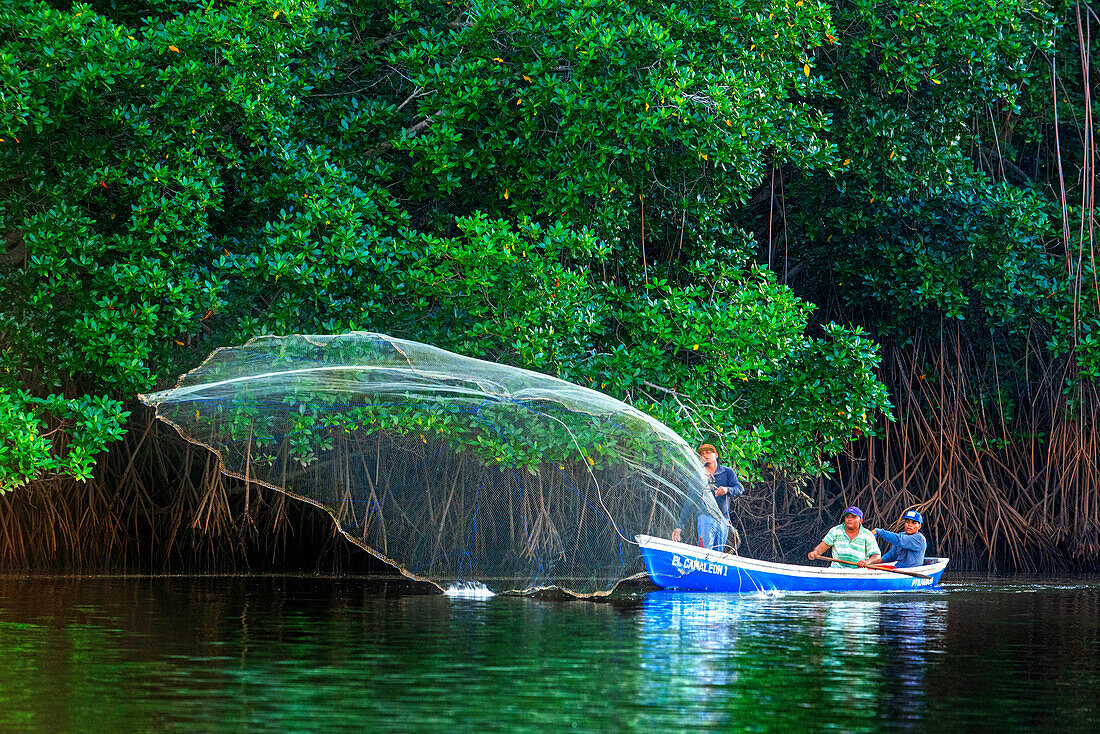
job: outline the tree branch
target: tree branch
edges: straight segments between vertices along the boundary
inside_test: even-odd
[[[429,116],[404,131],[405,136],[410,137],[420,132],[429,126],[433,122],[435,117],[441,114],[441,109],[433,113]],[[387,152],[393,149],[395,143],[388,141],[376,147],[366,151],[365,156],[372,157]]]

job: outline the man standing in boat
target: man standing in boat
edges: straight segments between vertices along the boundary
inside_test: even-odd
[[[862,526],[863,513],[857,506],[851,506],[845,509],[842,524],[832,528],[815,548],[808,552],[807,556],[811,561],[821,557],[831,546],[833,558],[855,563],[861,568],[881,562],[881,552],[874,535]],[[830,567],[842,567],[842,564],[832,563]]]
[[[878,538],[891,543],[891,547],[882,558],[882,563],[891,563],[898,568],[911,568],[923,565],[927,546],[926,537],[920,532],[923,522],[923,517],[916,509],[910,509],[903,514],[904,533],[896,533],[879,528],[871,531]]]
[[[720,518],[714,518],[707,514],[699,514],[697,520],[697,528],[701,546],[707,548],[720,551],[724,550],[731,525],[729,520],[730,498],[740,496],[744,493],[744,489],[734,471],[730,467],[719,465],[717,449],[712,444],[704,444],[699,447],[698,452],[708,479],[708,491],[712,492],[720,512]],[[672,541],[680,541],[682,527],[676,527],[671,536]]]

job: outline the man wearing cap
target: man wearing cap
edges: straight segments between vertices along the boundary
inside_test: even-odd
[[[917,510],[912,509],[905,512],[902,517],[904,525],[904,533],[895,533],[881,528],[872,530],[873,536],[891,543],[891,547],[882,558],[882,563],[893,563],[896,568],[910,568],[924,565],[924,560],[927,544],[925,536],[920,532],[923,522],[923,518]]]
[[[714,518],[704,512],[697,515],[697,528],[701,546],[707,548],[720,551],[724,550],[731,525],[729,521],[730,498],[742,496],[744,489],[733,469],[719,464],[717,450],[712,444],[702,444],[697,452],[704,466],[708,483],[708,490],[714,497],[720,513],[720,519]],[[686,509],[681,514],[678,524],[671,537],[672,541],[679,541],[687,513]]]
[[[844,511],[843,523],[830,529],[823,540],[812,550],[807,555],[810,560],[815,560],[832,547],[832,557],[856,563],[860,568],[881,562],[881,552],[874,535],[862,526],[863,513],[857,506],[850,506]],[[832,563],[830,567],[842,567],[842,564]]]

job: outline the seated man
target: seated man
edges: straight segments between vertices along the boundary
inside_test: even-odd
[[[823,540],[806,555],[811,560],[815,560],[823,554],[831,547],[834,558],[856,563],[860,568],[881,562],[881,551],[874,536],[866,529],[862,527],[863,512],[856,506],[849,506],[844,512],[843,523],[830,529]],[[842,564],[832,563],[830,567],[842,567]]]
[[[920,532],[923,522],[921,514],[915,510],[908,510],[903,514],[904,532],[900,534],[881,529],[875,529],[871,532],[878,538],[891,543],[891,547],[882,558],[882,563],[891,563],[898,568],[910,568],[924,565],[924,561],[927,544],[925,536]]]

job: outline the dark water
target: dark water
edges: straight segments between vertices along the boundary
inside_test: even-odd
[[[0,579],[0,731],[532,731],[899,731],[1092,731],[1100,722],[1100,579],[1063,580],[952,578],[940,591],[900,595],[802,595],[768,598],[653,592],[606,603],[556,602],[500,597],[482,600],[413,594],[404,583],[340,579],[160,577],[156,578]]]

